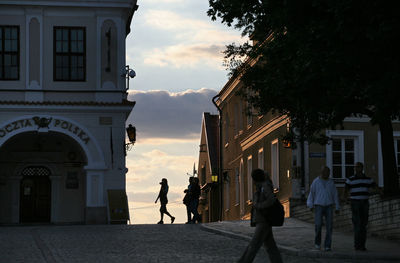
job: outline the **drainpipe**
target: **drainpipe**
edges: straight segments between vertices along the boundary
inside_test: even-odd
[[[218,175],[218,180],[219,200],[219,205],[218,209],[219,221],[222,221],[223,217],[223,185],[222,170],[223,166],[222,161],[223,161],[222,154],[223,150],[222,145],[222,111],[221,109],[217,104],[215,100],[221,96],[218,94],[212,98],[212,101],[215,106],[218,110],[219,114],[219,122],[218,126],[219,130],[219,136],[218,140],[219,150],[218,158],[219,156]]]

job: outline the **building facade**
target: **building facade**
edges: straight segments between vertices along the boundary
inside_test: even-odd
[[[0,223],[12,224],[36,222],[49,223],[107,223],[109,216],[107,205],[107,190],[118,189],[125,191],[125,177],[127,170],[125,163],[125,122],[135,103],[127,100],[125,77],[125,39],[130,30],[131,19],[137,7],[136,0],[64,1],[10,1],[0,0],[0,7],[0,202]]]
[[[220,211],[220,198],[218,182],[219,156],[219,116],[208,113],[203,114],[201,133],[200,146],[198,165],[198,175],[201,186],[201,194],[199,202],[199,210],[202,217],[202,223],[219,221]]]
[[[383,188],[383,166],[381,150],[381,137],[379,127],[371,125],[368,118],[345,118],[343,125],[336,130],[328,130],[322,131],[332,140],[326,145],[304,143],[303,147],[299,141],[295,145],[290,145],[283,139],[290,126],[290,119],[284,115],[270,113],[258,116],[247,104],[246,100],[237,93],[244,87],[238,77],[229,80],[219,93],[216,103],[220,111],[221,117],[221,145],[216,147],[221,147],[222,157],[222,177],[219,181],[218,191],[222,192],[222,200],[219,204],[222,209],[221,220],[228,220],[249,219],[254,188],[251,176],[251,171],[256,168],[264,169],[269,173],[273,182],[275,194],[285,207],[286,216],[290,216],[290,207],[299,205],[306,209],[303,202],[307,197],[309,188],[313,180],[320,175],[321,169],[327,165],[331,170],[331,177],[335,182],[342,201],[346,198],[344,194],[344,182],[346,178],[354,174],[354,166],[356,162],[363,162],[366,175],[373,178],[379,186]],[[394,145],[398,169],[400,172],[400,122],[393,121]],[[383,217],[393,218],[392,214],[382,214]],[[203,165],[199,160],[199,172]],[[203,174],[199,173],[200,181]],[[297,208],[296,214],[301,214]],[[207,203],[214,202],[207,199]],[[207,212],[200,209],[201,213]]]

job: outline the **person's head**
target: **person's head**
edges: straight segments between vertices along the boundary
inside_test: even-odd
[[[321,178],[325,180],[327,180],[329,178],[330,174],[330,168],[326,166],[322,168],[321,173]]]
[[[163,178],[160,183],[160,184],[165,185],[167,185],[167,179],[165,178]]]
[[[355,166],[355,170],[356,174],[362,174],[363,172],[363,163],[359,162],[356,162]]]
[[[193,183],[196,185],[200,184],[199,183],[199,178],[198,177],[194,177],[193,179]]]
[[[193,181],[194,177],[192,176],[190,177],[189,178],[189,183],[191,184]]]
[[[266,172],[263,171],[265,170],[259,169],[254,169],[251,174],[251,176],[255,183],[257,183],[262,182],[266,180],[266,176],[267,176]]]

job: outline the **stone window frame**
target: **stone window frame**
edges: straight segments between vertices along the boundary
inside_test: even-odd
[[[349,138],[354,139],[354,163],[359,162],[364,163],[364,131],[360,130],[327,130],[326,135],[331,138],[344,138],[342,139]],[[333,172],[333,167],[332,144],[330,141],[326,146],[326,164],[331,170],[331,177],[337,184],[337,186],[343,186],[346,178],[344,173],[341,178],[332,178]]]
[[[280,187],[279,176],[280,178],[280,171],[279,166],[280,168],[279,151],[279,139],[277,138],[271,141],[271,179],[273,183],[274,191],[274,192],[278,192]]]

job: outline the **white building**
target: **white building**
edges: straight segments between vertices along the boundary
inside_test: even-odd
[[[130,30],[131,19],[137,7],[136,0],[46,0],[24,1],[0,0],[0,223],[46,222],[51,223],[105,223],[109,217],[107,207],[107,189],[125,190],[125,177],[127,170],[125,162],[125,122],[135,103],[127,100],[125,77],[120,75],[125,71],[125,39]]]

